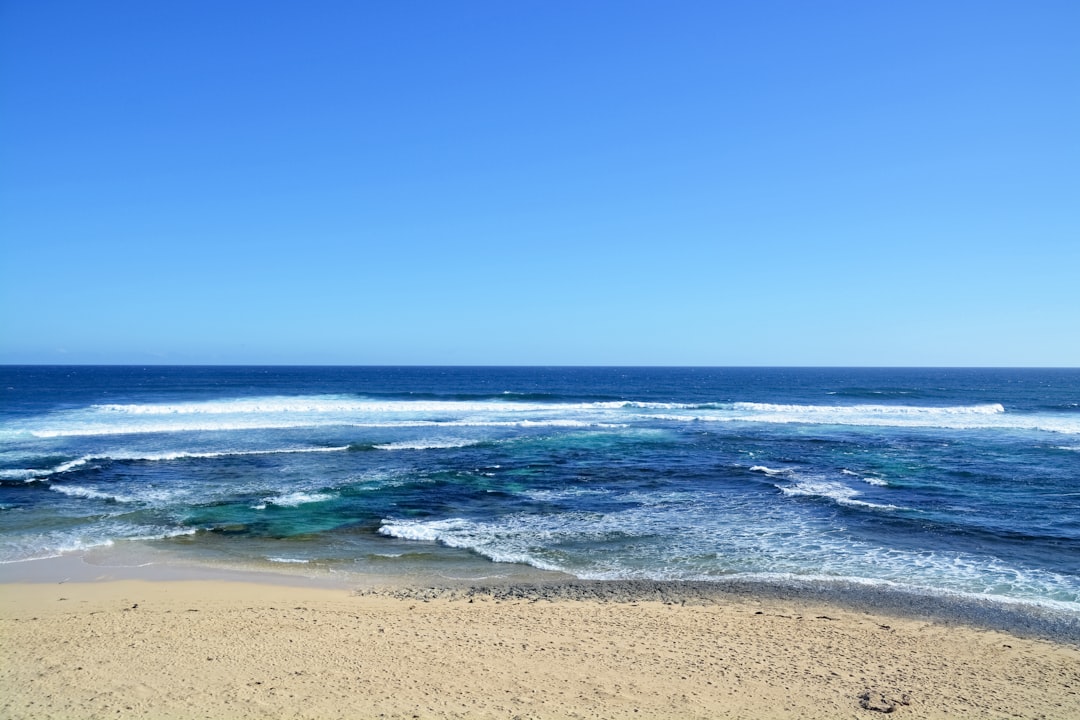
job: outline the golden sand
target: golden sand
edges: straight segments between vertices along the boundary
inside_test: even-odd
[[[890,709],[896,718],[1080,718],[1080,648],[984,630],[853,612],[826,605],[747,598],[697,607],[655,602],[473,598],[402,599],[391,593],[356,595],[348,591],[220,581],[117,581],[60,584],[13,583],[0,586],[0,715],[5,718],[747,718],[877,718]]]

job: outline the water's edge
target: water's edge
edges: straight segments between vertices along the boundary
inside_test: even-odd
[[[106,582],[124,580],[160,582],[201,580],[340,589],[360,597],[375,596],[419,600],[469,600],[480,597],[503,601],[554,602],[591,601],[605,603],[659,602],[682,606],[714,605],[755,599],[828,605],[848,611],[1004,632],[1016,636],[1080,646],[1080,614],[1026,603],[1011,603],[958,595],[931,595],[895,588],[844,581],[770,580],[731,578],[708,581],[672,580],[583,580],[522,565],[485,576],[456,579],[420,573],[398,574],[337,573],[316,575],[284,568],[276,572],[247,568],[182,562],[153,562],[137,565],[107,565],[90,563],[81,555],[68,556],[0,565],[0,584],[30,583]]]

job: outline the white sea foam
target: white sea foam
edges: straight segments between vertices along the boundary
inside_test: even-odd
[[[0,564],[7,564],[59,557],[67,554],[81,552],[97,548],[112,546],[115,541],[111,538],[79,538],[75,537],[50,544],[41,544],[34,547],[11,547],[16,544],[12,542],[0,544]]]
[[[181,451],[158,453],[113,453],[93,458],[96,459],[138,461],[169,461],[185,459],[201,459],[242,456],[288,454],[323,453],[329,453],[340,452],[349,450],[349,445],[343,446],[321,447],[282,448],[259,450],[234,450],[199,452],[195,451]]]
[[[684,404],[625,401],[575,403],[522,402],[502,400],[463,401],[419,400],[376,401],[344,396],[314,396],[288,397],[267,397],[172,403],[100,404],[77,410],[52,413],[5,430],[43,438],[186,432],[220,432],[341,426],[364,427],[422,427],[426,426],[501,427],[562,427],[621,426],[620,417],[627,408],[641,410],[692,407]]]
[[[58,557],[113,546],[119,541],[155,541],[196,534],[198,529],[185,527],[161,528],[142,526],[108,520],[79,531],[56,531],[37,534],[0,537],[0,564],[6,564]]]
[[[349,450],[349,446],[304,448],[281,448],[261,450],[232,450],[205,452],[193,451],[179,451],[152,453],[119,451],[89,455],[65,462],[48,469],[18,469],[0,470],[0,479],[20,479],[33,480],[67,472],[95,461],[144,461],[149,462],[182,460],[187,459],[207,459],[236,456],[341,452]]]
[[[266,559],[271,562],[289,564],[306,564],[310,563],[310,560],[297,558],[277,557],[273,557],[267,556]]]
[[[92,499],[115,500],[119,501],[118,497],[112,494],[106,493],[86,487],[70,485],[53,485],[48,489],[68,496]]]
[[[737,402],[720,406],[699,406],[693,413],[659,413],[639,416],[643,419],[664,420],[679,422],[723,422],[891,427],[934,428],[969,430],[990,429],[1019,430],[1032,430],[1065,434],[1080,434],[1080,419],[1051,414],[1007,412],[1001,404],[989,404],[945,407],[884,405],[808,405]]]
[[[599,488],[567,488],[556,490],[549,489],[545,490],[532,490],[522,491],[520,495],[537,501],[548,502],[591,496],[605,496],[613,494],[611,490]]]
[[[759,465],[757,465],[750,468],[750,472],[757,472],[772,476],[779,476],[788,474],[793,471],[788,468],[778,469],[774,469]]]
[[[633,401],[575,402],[523,402],[504,400],[453,401],[449,400],[368,400],[345,396],[306,396],[302,397],[270,397],[177,403],[108,404],[50,414],[5,429],[43,438],[181,432],[215,432],[332,427],[623,427],[630,424],[655,421],[788,423],[910,427],[936,427],[962,429],[1003,428],[1042,430],[1064,433],[1080,433],[1080,419],[1052,414],[1010,413],[999,403],[943,407],[870,404],[838,405],[781,404],[749,402],[693,404]]]
[[[1063,433],[1080,433],[1080,423],[1071,420],[1035,414],[1009,413],[998,403],[964,406],[935,407],[930,406],[868,405],[788,405],[744,402],[732,404],[732,413],[721,419],[754,422],[850,425],[856,426],[917,427],[957,429],[1011,429],[1040,430]]]
[[[431,542],[469,550],[499,562],[517,562],[594,579],[647,578],[669,580],[789,574],[792,578],[865,579],[869,582],[902,582],[923,590],[930,588],[972,593],[982,598],[1004,596],[1029,600],[1080,603],[1080,583],[1070,577],[1046,571],[1009,565],[991,556],[949,551],[896,549],[836,531],[834,522],[797,503],[766,504],[721,493],[673,491],[642,505],[606,513],[577,512],[508,515],[484,521],[455,518],[432,520],[384,519],[379,534],[404,540]],[[803,485],[804,492],[821,492],[858,505],[857,492],[840,490],[835,482],[830,486]],[[644,498],[629,493],[623,500],[630,503]],[[616,541],[618,550],[606,550],[608,541]],[[715,510],[722,501],[725,511],[719,516]]]
[[[382,401],[336,396],[305,396],[293,397],[271,396],[267,397],[174,403],[102,404],[90,406],[94,410],[106,413],[137,415],[185,415],[254,414],[259,415],[285,413],[360,413],[364,414],[439,413],[529,412],[619,409],[623,408],[662,409],[693,408],[693,404],[637,401],[564,402],[531,402],[500,400],[459,401],[455,400],[392,400]]]
[[[687,409],[692,409],[702,406],[698,404],[674,403],[654,402],[626,401],[614,404],[618,407],[623,408],[648,409],[662,409],[666,410]]]
[[[0,469],[0,479],[7,480],[22,480],[31,481],[40,477],[45,477],[53,472],[50,470],[42,470],[18,468],[16,469]]]
[[[14,469],[0,470],[0,478],[5,479],[14,479],[33,480],[42,478],[57,474],[68,472],[89,462],[94,458],[90,456],[84,456],[73,460],[62,463],[52,468],[46,469]]]
[[[143,489],[137,495],[106,492],[89,487],[63,484],[53,484],[49,486],[49,490],[72,497],[110,501],[120,503],[159,503],[173,498],[176,493],[161,490]]]
[[[467,549],[482,555],[495,562],[527,564],[541,569],[558,570],[559,566],[530,551],[528,545],[533,538],[530,532],[520,532],[515,539],[513,529],[507,530],[495,524],[455,518],[433,521],[384,520],[378,531],[381,535],[407,540],[427,542],[437,542],[448,547]]]
[[[830,417],[848,415],[860,417],[878,415],[885,417],[906,417],[986,415],[997,415],[1005,412],[1003,405],[997,403],[965,406],[947,406],[943,407],[921,406],[879,405],[864,404],[843,406],[757,403],[753,402],[738,402],[733,404],[734,410],[768,413],[794,413],[810,415],[820,414]]]
[[[842,503],[847,503],[861,493],[841,483],[824,480],[812,479],[801,479],[791,486],[775,486],[786,495],[793,496],[817,496],[826,497]]]
[[[262,498],[262,505],[256,509],[264,509],[266,505],[275,505],[281,507],[296,507],[305,504],[322,502],[336,498],[336,495],[327,493],[319,493],[293,492],[287,494]]]
[[[801,478],[793,484],[785,486],[776,486],[784,494],[790,496],[811,496],[828,498],[840,504],[892,510],[901,509],[894,505],[878,504],[856,499],[862,494],[858,491],[838,482],[814,478]]]
[[[844,475],[857,478],[866,483],[872,485],[882,487],[888,486],[888,482],[885,480],[874,476],[855,472],[847,469],[843,469],[839,472]]]
[[[1019,598],[1005,595],[931,587],[901,581],[855,576],[761,572],[749,572],[723,576],[725,580],[741,580],[760,581],[782,585],[797,584],[803,586],[807,585],[834,586],[839,584],[896,590],[911,595],[944,598],[954,598],[978,601],[989,601],[1005,605],[1023,606],[1043,608],[1071,613],[1080,613],[1080,602],[1057,601],[1046,599]],[[707,581],[717,579],[713,576],[702,576],[686,579]],[[660,580],[668,578],[656,577],[651,579]]]
[[[148,422],[117,424],[89,423],[75,425],[67,427],[35,429],[28,431],[32,436],[45,439],[51,438],[105,436],[186,432],[226,432],[252,430],[283,429],[291,429],[327,425],[302,421],[278,422],[253,419],[245,422]]]
[[[417,450],[440,449],[449,449],[467,447],[479,444],[482,441],[472,440],[450,439],[429,439],[427,440],[419,440],[403,441],[373,445],[375,449],[392,451],[397,450]]]
[[[472,524],[465,520],[455,518],[441,521],[398,521],[384,520],[377,532],[381,535],[408,540],[430,542],[435,542],[447,535],[448,531],[460,530],[469,528]]]
[[[145,434],[209,432],[229,432],[263,430],[283,430],[305,428],[352,427],[359,428],[461,427],[521,427],[530,428],[553,427],[596,427],[619,428],[627,425],[599,421],[568,419],[474,420],[398,420],[361,422],[343,419],[326,419],[312,418],[307,420],[285,421],[254,417],[245,421],[223,422],[145,422],[110,425],[100,424],[86,424],[64,428],[33,429],[28,432],[35,437],[47,438],[106,436]]]

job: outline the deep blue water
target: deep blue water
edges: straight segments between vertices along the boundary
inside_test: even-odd
[[[412,562],[520,563],[586,578],[716,579],[737,576],[871,582],[934,593],[953,592],[1054,604],[1080,612],[1080,370],[892,369],[40,367],[0,367],[0,562],[14,562],[66,553],[145,550],[250,566],[294,567],[304,571],[377,572]]]

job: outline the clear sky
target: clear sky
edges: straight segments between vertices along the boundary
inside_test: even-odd
[[[831,365],[1080,365],[1080,2],[961,0],[878,2],[459,0],[445,1],[0,0],[0,362],[143,363]]]

